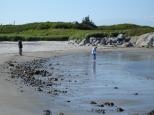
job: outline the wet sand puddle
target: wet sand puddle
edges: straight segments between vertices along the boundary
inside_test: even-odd
[[[71,114],[71,112],[81,115],[81,114],[85,115],[92,114],[92,115],[97,114],[133,114],[138,113],[143,114],[153,109],[154,107],[154,103],[153,99],[154,95],[154,88],[153,90],[154,83],[153,78],[154,80],[154,59],[153,55],[148,55],[142,54],[135,52],[106,52],[97,54],[97,59],[94,63],[89,53],[75,53],[49,59],[45,64],[48,70],[54,69],[54,72],[52,76],[57,76],[63,80],[53,87],[60,91],[65,91],[68,93],[60,93],[54,97],[50,97],[54,100],[50,104],[52,109],[53,107],[55,111],[60,111],[67,112]],[[121,111],[117,110],[120,108],[124,110]]]

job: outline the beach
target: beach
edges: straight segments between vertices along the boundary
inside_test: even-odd
[[[53,115],[58,115],[59,112],[64,113],[64,115],[99,115],[97,114],[117,115],[121,114],[122,115],[146,114],[154,109],[154,100],[153,102],[154,92],[152,86],[154,85],[154,81],[153,73],[152,69],[154,61],[154,50],[145,48],[118,48],[98,47],[98,53],[97,62],[95,63],[92,62],[90,57],[91,47],[82,47],[74,46],[65,42],[24,42],[23,56],[19,56],[18,53],[17,42],[2,42],[0,45],[0,63],[1,67],[0,82],[0,114],[7,115],[42,115],[44,110],[50,110]],[[27,83],[24,84],[23,82],[15,78],[10,77],[12,70],[16,72],[16,68],[9,65],[10,63],[16,66],[23,67],[25,63],[34,63],[35,66],[34,60],[36,60],[39,66],[40,59],[43,66],[40,68],[54,75],[47,75],[55,80],[51,80],[53,84],[51,87],[41,87],[42,91],[38,91],[38,86],[33,87]],[[120,111],[119,108],[123,109],[125,111]],[[54,88],[54,92],[52,92],[51,88]],[[144,69],[143,65],[144,67],[149,69]],[[47,78],[42,78],[43,80]],[[51,90],[50,95],[49,90]],[[24,71],[20,69],[18,70]]]

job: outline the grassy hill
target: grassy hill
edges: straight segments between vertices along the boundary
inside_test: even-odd
[[[0,25],[0,41],[16,41],[19,39],[25,40],[28,41],[49,40],[50,41],[54,40],[61,41],[71,39],[75,39],[80,40],[90,36],[104,36],[109,37],[116,36],[120,33],[124,33],[127,36],[135,36],[151,32],[154,32],[154,27],[136,25],[134,24],[122,24],[107,26],[98,26],[94,27],[84,24],[76,22],[71,23],[69,22],[38,22],[36,23],[32,23],[20,25]]]

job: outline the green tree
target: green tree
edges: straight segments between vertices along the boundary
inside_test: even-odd
[[[89,16],[87,16],[84,18],[83,19],[81,24],[85,26],[87,26],[87,27],[92,29],[97,28],[97,27],[92,20],[91,21]]]

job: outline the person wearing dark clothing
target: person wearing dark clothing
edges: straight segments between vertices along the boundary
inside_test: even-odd
[[[19,51],[19,55],[22,56],[22,51],[23,45],[21,40],[19,40],[18,43]]]

